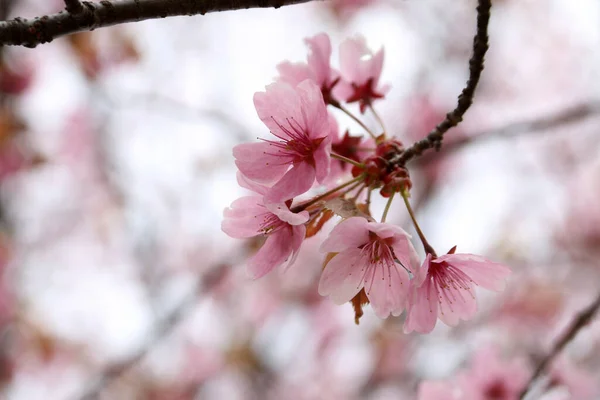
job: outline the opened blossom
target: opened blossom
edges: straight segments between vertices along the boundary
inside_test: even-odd
[[[383,48],[374,53],[367,47],[365,39],[361,35],[347,40],[340,45],[340,71],[341,79],[334,89],[334,96],[349,103],[355,102],[359,102],[361,112],[376,99],[383,98],[389,88],[388,86],[381,86],[379,82],[384,60],[384,52]]]
[[[447,325],[454,326],[458,324],[459,320],[467,320],[473,317],[477,309],[477,304],[474,289],[474,284],[493,291],[500,291],[504,289],[505,279],[511,272],[509,268],[503,265],[492,262],[480,256],[471,254],[449,254],[434,258],[429,253],[422,266],[416,274],[410,294],[407,318],[404,327],[406,333],[414,331],[425,333],[432,331],[438,317]]]
[[[396,317],[404,311],[410,282],[408,271],[413,269],[416,258],[416,253],[410,241],[410,236],[398,226],[382,223],[370,222],[360,217],[353,217],[345,220],[335,227],[321,246],[321,252],[338,253],[326,264],[319,283],[319,293],[324,296],[329,296],[338,305],[349,301],[363,288],[377,316],[387,318],[390,313]]]
[[[242,174],[251,180],[270,187],[265,194],[265,203],[271,210],[273,204],[286,201],[309,190],[315,182],[323,183],[329,173],[331,143],[329,121],[325,104],[320,90],[311,80],[305,80],[296,87],[283,83],[275,83],[267,86],[266,92],[257,92],[254,97],[254,102],[258,115],[275,137],[275,139],[263,139],[257,143],[242,144],[234,147],[233,152],[237,166]]]
[[[275,205],[275,209],[280,211],[276,214],[270,211],[265,205],[263,196],[267,189],[266,187],[249,182],[242,176],[238,176],[238,181],[241,186],[254,190],[258,194],[243,197],[234,201],[229,208],[224,209],[224,219],[222,223],[222,230],[231,237],[238,238],[249,238],[257,236],[265,236],[266,240],[262,247],[247,263],[247,270],[250,276],[255,279],[260,278],[278,266],[291,266],[294,262],[305,237],[306,229],[304,223],[309,219],[309,214],[305,211],[294,213],[289,210],[292,201]]]
[[[310,52],[307,58],[307,63],[294,63],[287,61],[280,63],[277,67],[279,74],[280,72],[279,81],[295,86],[307,79],[312,80],[321,90],[326,102],[330,101],[331,91],[336,84],[339,78],[339,72],[331,68],[330,61],[332,51],[330,39],[328,35],[323,32],[313,37],[306,38],[305,42],[309,48]]]

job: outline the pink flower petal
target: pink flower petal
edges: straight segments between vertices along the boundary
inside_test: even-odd
[[[450,326],[456,326],[460,320],[467,320],[473,317],[477,310],[477,304],[474,291],[471,287],[461,287],[451,284],[449,286],[442,288],[438,287],[437,296],[439,303],[439,318],[446,324]]]
[[[233,149],[233,154],[236,159],[235,163],[243,175],[252,180],[260,183],[271,184],[281,178],[289,168],[289,164],[283,164],[279,157],[270,154],[276,152],[269,143],[260,142],[258,143],[249,143],[237,145]]]
[[[263,276],[269,272],[274,268],[284,263],[289,258],[293,251],[292,243],[293,237],[292,230],[284,228],[270,235],[261,248],[248,262],[247,267],[247,271],[252,279],[257,279]]]
[[[365,290],[373,309],[378,317],[386,319],[390,313],[395,316],[399,316],[404,310],[406,303],[409,287],[409,277],[407,272],[400,265],[396,265],[390,268],[375,267],[372,281],[365,283]]]
[[[340,252],[347,249],[356,248],[369,241],[369,237],[368,222],[365,218],[359,217],[352,217],[343,221],[333,229],[326,240],[322,244],[320,248],[320,252]]]
[[[284,202],[308,191],[312,186],[315,180],[315,168],[306,162],[301,162],[296,164],[270,189],[265,196],[265,203],[271,204]]]
[[[317,85],[322,86],[327,84],[331,74],[330,61],[331,54],[332,52],[330,40],[328,35],[324,33],[321,33],[313,37],[305,39],[305,42],[309,47],[311,51],[308,57],[308,62],[314,74],[315,82]]]
[[[311,79],[314,77],[312,72],[306,63],[292,63],[287,61],[281,63],[276,67],[280,75],[278,81],[287,83],[293,86],[295,86],[307,79]]]
[[[273,213],[283,221],[287,222],[291,225],[298,225],[303,224],[308,221],[309,217],[309,213],[306,211],[304,211],[297,213],[292,212],[285,203],[275,203],[271,204],[267,204],[266,207],[269,211]]]
[[[419,260],[418,255],[408,236],[400,235],[395,238],[391,245],[394,251],[394,254],[403,266],[416,276],[419,270]]]
[[[279,82],[266,86],[266,92],[257,92],[254,96],[254,104],[259,117],[274,135],[285,140],[294,140],[290,137],[288,127],[289,127],[288,120],[295,120],[301,124],[304,122],[304,115],[300,98],[296,90],[289,84]]]
[[[237,199],[233,202],[230,207],[224,210],[224,218],[222,222],[222,230],[228,235],[235,238],[246,238],[255,236],[260,234],[260,226],[262,219],[258,216],[267,212],[266,208],[262,204],[262,198],[259,196],[248,196]]]
[[[411,289],[411,293],[409,299],[409,305],[406,319],[404,325],[404,332],[407,333],[414,331],[421,333],[428,333],[432,331],[435,326],[438,314],[438,310],[437,293],[430,280],[426,280],[420,287]]]
[[[330,172],[331,155],[331,137],[327,137],[319,146],[315,151],[314,154],[316,177],[317,182],[324,183],[328,176]]]
[[[463,271],[478,285],[489,290],[500,292],[505,289],[505,279],[511,274],[511,270],[507,267],[501,264],[490,261],[480,256],[472,254],[450,254],[439,257],[440,260],[445,260]]]
[[[303,116],[302,120],[298,119],[302,126],[307,128],[308,136],[312,139],[328,137],[330,133],[329,118],[326,106],[324,102],[321,90],[312,80],[305,80],[297,86],[297,92],[300,98]]]
[[[321,276],[318,290],[320,295],[325,296],[329,295],[334,303],[340,305],[351,300],[360,290],[363,286],[363,270],[366,266],[363,259],[360,256],[361,252],[360,249],[350,249],[336,255],[326,266]]]

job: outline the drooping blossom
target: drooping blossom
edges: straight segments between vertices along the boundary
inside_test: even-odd
[[[254,190],[257,194],[240,198],[234,201],[229,208],[224,209],[224,219],[222,223],[222,230],[231,237],[238,238],[248,238],[262,235],[267,238],[261,249],[247,262],[247,270],[250,276],[255,279],[262,277],[273,269],[281,265],[292,266],[297,256],[306,232],[304,224],[310,216],[306,210],[295,214],[289,210],[290,202],[277,204],[275,209],[281,211],[276,214],[270,211],[265,205],[263,196],[267,188],[248,181],[242,176],[238,175],[238,181],[241,186]]]
[[[338,253],[326,265],[319,283],[319,293],[324,296],[329,295],[336,304],[342,304],[349,301],[363,288],[377,316],[387,318],[390,313],[395,316],[400,315],[405,307],[410,282],[407,270],[413,270],[417,256],[408,234],[398,226],[382,223],[370,222],[360,217],[353,217],[345,220],[335,227],[321,246],[321,252]]]
[[[503,290],[505,285],[504,279],[511,273],[509,268],[503,265],[492,262],[480,256],[471,254],[453,254],[449,253],[436,258],[428,254],[422,266],[416,274],[409,298],[408,313],[404,328],[406,333],[414,331],[425,333],[432,331],[438,317],[446,324],[453,327],[461,320],[467,320],[473,317],[477,309],[474,285],[478,285],[490,290],[497,291]]]
[[[311,80],[321,89],[325,102],[329,102],[332,88],[335,86],[339,79],[339,72],[331,68],[330,61],[332,49],[330,40],[328,35],[323,32],[313,37],[306,38],[305,42],[309,48],[310,52],[307,58],[307,63],[301,62],[294,63],[287,61],[280,63],[277,67],[279,74],[279,81],[284,82],[295,86],[307,79]]]
[[[254,97],[254,103],[260,118],[277,139],[262,139],[262,142],[243,144],[234,147],[233,152],[239,171],[248,178],[263,185],[272,186],[265,194],[265,204],[270,205],[286,201],[309,190],[315,181],[322,183],[329,173],[331,140],[328,114],[319,88],[310,80],[305,80],[296,87],[283,83],[275,83],[267,86],[266,92],[257,92]]]
[[[384,57],[384,52],[383,48],[378,51],[374,54],[367,46],[364,37],[359,36],[345,40],[340,46],[340,69],[341,79],[334,89],[334,96],[349,103],[354,102],[359,102],[361,111],[364,113],[365,109],[373,100],[383,98],[389,88],[388,86],[380,86],[379,81],[382,70]]]

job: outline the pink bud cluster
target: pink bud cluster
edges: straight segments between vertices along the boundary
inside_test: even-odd
[[[383,49],[373,53],[361,37],[346,40],[340,47],[340,70],[331,67],[331,43],[326,33],[306,39],[310,52],[306,63],[283,62],[278,67],[279,77],[263,91],[253,95],[258,116],[273,135],[258,142],[238,145],[233,149],[240,185],[255,194],[237,199],[224,212],[223,231],[234,238],[266,237],[266,241],[246,265],[251,278],[260,278],[278,266],[289,266],[294,263],[303,241],[315,235],[335,213],[342,217],[321,246],[321,252],[328,253],[319,284],[319,294],[330,297],[337,305],[352,301],[358,318],[362,313],[361,305],[369,303],[378,317],[398,316],[407,311],[405,331],[430,332],[438,319],[452,326],[473,316],[476,311],[475,285],[497,291],[502,290],[506,276],[511,272],[508,268],[475,255],[450,253],[439,257],[428,253],[421,266],[409,234],[399,227],[384,221],[395,193],[407,196],[411,186],[408,170],[391,160],[405,149],[401,142],[382,133],[374,134],[344,107],[343,103],[358,103],[361,113],[373,108],[374,101],[383,98],[389,87],[379,84],[383,63]],[[348,131],[340,136],[336,119],[328,110],[328,106],[346,112],[362,125],[369,137],[351,136]],[[380,222],[376,222],[370,211],[371,193],[374,189],[390,201]],[[297,198],[317,186],[329,188],[324,194],[302,201]],[[331,205],[334,199],[344,203],[343,211]]]

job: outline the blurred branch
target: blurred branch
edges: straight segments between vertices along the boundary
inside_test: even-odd
[[[588,324],[600,307],[600,294],[593,303],[577,314],[566,331],[560,337],[552,349],[539,363],[528,383],[523,391],[521,392],[520,399],[524,399],[534,382],[546,369],[554,359],[577,334],[580,330]]]
[[[469,145],[496,138],[509,138],[519,136],[526,133],[542,133],[549,129],[557,128],[566,125],[573,124],[594,116],[600,116],[600,101],[592,101],[578,104],[553,113],[527,120],[517,122],[513,122],[503,126],[468,135],[449,142],[444,146],[443,151],[440,155],[445,156],[461,149]],[[420,158],[418,162],[428,162],[433,158],[433,154],[429,153]]]
[[[18,45],[32,48],[40,44],[47,43],[58,37],[81,31],[85,31],[119,24],[173,16],[204,14],[212,12],[253,8],[278,8],[282,6],[308,2],[312,0],[180,0],[176,1],[168,0],[128,0],[114,1],[105,0],[100,2],[83,1],[81,10],[75,13],[68,11],[40,17],[33,19],[16,18],[12,20],[0,22],[0,45]],[[68,10],[73,7],[77,0],[66,0]]]
[[[473,54],[469,61],[469,77],[465,87],[459,96],[457,105],[455,109],[446,115],[445,119],[439,124],[428,134],[426,138],[415,143],[390,161],[392,164],[403,166],[414,157],[419,156],[425,151],[429,149],[434,148],[439,151],[441,147],[444,134],[450,129],[458,125],[462,120],[464,115],[473,102],[474,94],[484,67],[484,61],[485,55],[488,49],[488,28],[491,10],[491,0],[478,0],[477,13],[477,31],[473,41]]]
[[[89,400],[98,398],[104,388],[117,379],[144,359],[155,346],[169,335],[173,330],[184,318],[190,310],[196,303],[198,299],[198,295],[201,291],[209,289],[213,287],[219,282],[230,266],[231,264],[221,263],[207,273],[198,278],[193,288],[177,306],[163,317],[156,325],[154,333],[149,341],[136,352],[125,360],[118,363],[107,366],[84,393],[84,394],[77,398],[81,400]]]

